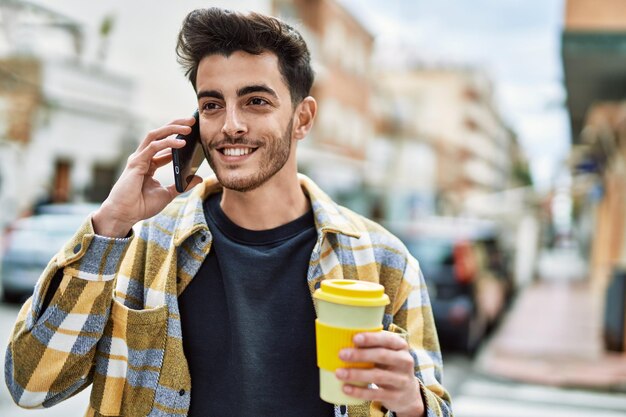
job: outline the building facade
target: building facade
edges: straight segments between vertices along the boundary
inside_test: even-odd
[[[562,51],[572,133],[572,153],[570,158],[574,176],[575,206],[580,237],[589,254],[592,281],[599,294],[606,289],[613,270],[620,265],[626,265],[625,241],[626,235],[626,225],[623,220],[626,195],[626,175],[624,155],[626,114],[624,104],[626,97],[626,4],[618,0],[568,0],[566,4]]]
[[[493,102],[491,82],[481,72],[465,68],[414,67],[406,70],[384,72],[377,78],[394,98],[397,116],[402,134],[412,137],[414,141],[427,145],[435,155],[434,185],[429,188],[435,192],[436,210],[439,214],[454,215],[460,214],[469,200],[499,192],[511,186],[516,142],[513,133],[504,123],[496,111]]]
[[[110,73],[96,65],[85,65],[80,62],[81,29],[79,24],[50,10],[26,3],[8,1],[0,3],[0,15],[4,29],[0,35],[0,157],[0,227],[18,217],[31,211],[34,205],[45,202],[103,201],[117,176],[130,146],[134,147],[133,115],[131,111],[133,84],[129,79]]]
[[[562,37],[562,52],[572,133],[572,147],[570,162],[573,175],[574,214],[578,237],[590,261],[590,281],[599,306],[605,306],[605,338],[608,323],[622,323],[613,329],[622,328],[611,336],[621,338],[620,343],[604,341],[614,349],[619,345],[623,352],[626,345],[626,329],[624,325],[624,312],[619,312],[619,303],[623,308],[624,294],[613,294],[613,303],[608,303],[611,285],[626,274],[626,136],[626,3],[618,0],[568,0],[565,9],[565,25]]]
[[[374,123],[371,116],[372,83],[370,65],[375,40],[366,28],[335,0],[273,0],[273,14],[293,24],[303,35],[311,51],[316,79],[311,93],[319,103],[315,126],[307,138],[299,144],[299,170],[310,176],[339,201],[367,214],[372,211],[371,202],[365,195],[367,186],[364,179],[367,168],[367,151],[374,137]]]

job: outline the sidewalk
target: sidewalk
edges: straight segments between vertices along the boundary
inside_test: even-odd
[[[580,280],[545,280],[530,285],[521,292],[499,328],[478,356],[476,366],[478,371],[493,376],[538,384],[626,392],[626,354],[604,352],[602,337],[602,312],[595,304],[588,283]]]

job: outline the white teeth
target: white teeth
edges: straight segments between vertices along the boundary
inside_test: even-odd
[[[251,148],[224,148],[223,153],[227,156],[240,156],[248,154],[251,152]]]

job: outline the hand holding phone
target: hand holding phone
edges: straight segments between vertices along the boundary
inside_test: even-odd
[[[150,131],[141,142],[134,153],[130,155],[124,170],[101,206],[92,216],[92,224],[96,233],[103,236],[114,237],[124,237],[137,222],[152,217],[158,213],[180,193],[175,184],[165,186],[153,177],[157,169],[171,162],[173,158],[170,149],[181,149],[190,143],[173,135],[191,136],[186,132],[191,132],[194,125],[197,129],[198,121],[191,118],[185,118],[176,120],[159,128]],[[186,176],[186,184],[187,189],[202,180],[196,176]],[[179,154],[178,162],[182,161]]]
[[[189,135],[177,135],[177,139],[182,139],[186,141],[186,145],[181,149],[172,148],[172,157],[176,190],[179,192],[184,192],[196,173],[199,167],[205,158],[204,152],[200,138],[199,117],[198,109],[194,113],[195,122]]]

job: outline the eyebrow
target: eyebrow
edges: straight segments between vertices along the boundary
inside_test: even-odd
[[[256,84],[247,86],[241,88],[236,91],[237,96],[241,97],[249,94],[262,92],[268,94],[277,99],[278,99],[278,95],[273,89],[268,86],[264,84]],[[197,99],[206,97],[215,98],[220,100],[224,100],[224,96],[222,92],[218,90],[204,90],[197,93]]]
[[[224,96],[223,95],[220,91],[216,90],[204,90],[197,93],[197,99],[208,97],[215,98],[220,100],[224,100]]]
[[[268,86],[263,84],[256,84],[254,85],[246,86],[241,88],[237,90],[237,95],[240,97],[253,93],[263,92],[268,94],[272,96],[277,99],[279,97],[274,90]]]

